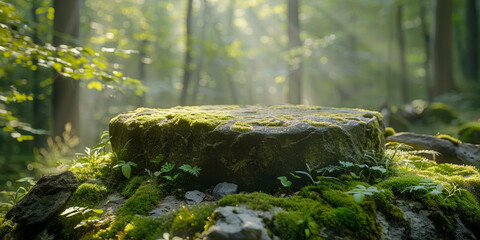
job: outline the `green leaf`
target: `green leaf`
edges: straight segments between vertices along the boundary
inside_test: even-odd
[[[92,211],[96,213],[101,214],[104,212],[102,209],[93,209]]]
[[[88,83],[87,88],[90,89],[95,89],[99,91],[102,91],[102,83],[101,83],[97,81],[92,81]]]
[[[160,154],[154,159],[150,161],[153,163],[159,163],[163,161],[164,157],[162,154]]]
[[[292,184],[293,183],[286,178],[288,177],[282,176],[276,178],[279,179],[282,185],[282,186],[286,187],[290,187]]]
[[[175,164],[170,163],[166,163],[161,167],[161,171],[165,173],[169,172],[174,169]]]
[[[198,176],[200,172],[201,168],[197,167],[198,166],[193,166],[193,167],[188,164],[183,164],[179,169],[183,170],[183,171],[191,174],[195,176]]]
[[[358,179],[361,177],[352,172],[350,172],[350,174],[353,178]]]
[[[131,173],[131,166],[128,164],[126,164],[122,166],[121,169],[124,176],[128,179],[130,179]]]
[[[359,204],[363,202],[365,195],[362,193],[357,193],[353,195],[353,197],[355,201],[355,202],[359,203]]]

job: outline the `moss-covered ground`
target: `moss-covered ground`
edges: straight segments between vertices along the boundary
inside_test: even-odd
[[[439,235],[454,238],[453,232],[456,228],[456,215],[479,238],[480,232],[477,227],[480,222],[480,174],[477,168],[450,164],[438,164],[404,150],[399,150],[398,145],[390,144],[391,148],[380,154],[365,154],[365,160],[359,164],[351,166],[345,163],[318,172],[313,169],[310,173],[316,182],[302,186],[302,181],[291,180],[295,183],[289,188],[280,187],[269,193],[254,192],[229,195],[217,202],[181,207],[170,214],[155,218],[147,216],[173,188],[182,186],[168,185],[162,180],[151,179],[147,176],[135,176],[116,185],[107,186],[95,183],[83,183],[69,201],[68,206],[82,206],[94,209],[109,192],[117,191],[128,200],[112,215],[103,214],[98,221],[66,232],[62,235],[80,239],[158,239],[165,233],[175,236],[195,238],[207,228],[215,223],[215,208],[222,206],[243,206],[254,210],[271,211],[272,217],[264,221],[270,235],[275,235],[283,239],[323,239],[331,235],[361,239],[382,239],[382,228],[376,221],[377,213],[381,212],[386,219],[409,230],[411,224],[404,218],[402,210],[395,204],[400,200],[419,202],[434,212],[429,217],[435,226]],[[436,184],[442,184],[443,188],[440,194],[432,194],[422,189],[411,191],[412,186],[420,186],[423,179],[431,179]],[[367,189],[372,186],[380,191],[370,194],[366,194],[360,203],[348,192],[360,185]],[[116,174],[106,173],[99,178],[106,178]],[[98,177],[94,171],[90,171],[93,177]],[[78,224],[80,218],[69,225]],[[386,171],[378,171],[379,167]]]

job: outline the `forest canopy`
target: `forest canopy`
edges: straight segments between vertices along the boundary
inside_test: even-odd
[[[9,164],[0,177],[0,183],[12,182],[17,178],[37,174],[34,162],[45,161],[57,162],[65,156],[71,156],[82,147],[95,145],[111,118],[120,113],[143,107],[161,108],[183,105],[234,104],[301,104],[337,107],[353,107],[374,110],[386,109],[399,119],[388,120],[391,124],[402,123],[400,128],[433,134],[444,132],[457,136],[459,125],[468,122],[478,122],[480,101],[478,18],[479,4],[477,0],[326,0],[318,1],[284,0],[161,0],[126,0],[104,1],[82,0],[2,0],[0,6],[0,164]],[[430,120],[419,121],[417,114],[427,109],[438,109],[450,117],[435,124]]]

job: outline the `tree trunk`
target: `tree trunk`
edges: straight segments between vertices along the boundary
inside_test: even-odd
[[[398,51],[400,67],[400,77],[401,91],[402,101],[404,104],[408,103],[409,98],[408,100],[409,95],[408,91],[407,74],[407,70],[405,54],[405,45],[403,29],[403,6],[399,3],[396,8],[396,14],[397,20],[396,18],[397,27],[398,47]]]
[[[480,81],[479,74],[479,49],[478,45],[479,43],[478,28],[478,24],[477,5],[476,0],[468,0],[466,6],[466,12],[467,34],[467,39],[466,46],[467,44],[466,59],[466,79],[473,81]]]
[[[188,88],[190,80],[191,70],[191,63],[192,59],[191,55],[192,49],[192,18],[193,0],[188,0],[187,4],[186,27],[186,47],[185,60],[183,80],[183,85],[180,102],[180,105],[185,105],[187,100]]]
[[[146,64],[144,63],[144,59],[146,56],[146,54],[147,40],[141,40],[139,47],[139,58],[138,75],[139,79],[142,83],[142,84],[146,85]],[[143,95],[138,97],[138,106],[141,107],[145,107],[146,103],[146,97],[145,92]]]
[[[437,0],[435,8],[435,33],[433,43],[433,76],[434,80],[433,97],[448,93],[455,89],[453,77],[453,64],[452,41],[453,38],[452,33],[452,16],[453,0]]]
[[[290,61],[288,64],[288,74],[289,84],[288,99],[288,103],[295,104],[301,104],[302,100],[302,58],[301,54],[296,53],[295,56],[290,56]],[[299,11],[299,0],[288,0],[288,22],[287,26],[288,36],[288,50],[291,52],[292,49],[299,48],[302,44],[300,38]],[[298,59],[298,61],[294,61],[292,58]]]
[[[421,0],[420,2],[419,0],[420,7],[419,11],[420,19],[420,24],[422,35],[422,36],[424,43],[425,58],[424,65],[425,73],[424,82],[426,90],[426,95],[428,100],[431,101],[430,79],[430,48],[431,46],[430,41],[430,37],[427,26],[426,19],[426,13],[425,0]]]
[[[53,136],[61,136],[67,123],[71,124],[72,130],[74,134],[78,134],[79,120],[79,89],[78,82],[72,79],[63,77],[55,72],[54,74],[53,91],[52,95],[53,101]],[[55,17],[54,22],[54,33],[53,43],[56,47],[62,44],[74,45],[73,40],[79,37],[79,24],[81,0],[71,0],[67,1],[63,0],[54,0]]]
[[[200,55],[198,59],[197,65],[195,69],[195,83],[194,90],[192,96],[192,105],[196,105],[197,97],[199,89],[201,74],[205,57],[205,47],[206,35],[206,31],[208,12],[208,2],[207,0],[203,0],[204,10],[203,10],[201,34],[200,41],[201,41],[200,46]]]
[[[392,60],[393,45],[394,33],[395,33],[393,25],[394,25],[393,12],[393,8],[390,10],[388,26],[389,31],[387,57],[386,61],[385,82],[385,88],[386,86],[385,93],[386,93],[385,100],[387,106],[389,106],[392,101],[393,94],[392,83],[392,68],[391,64]]]

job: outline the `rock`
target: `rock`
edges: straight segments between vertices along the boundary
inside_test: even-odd
[[[170,214],[172,212],[180,207],[180,206],[186,204],[182,201],[178,200],[173,196],[166,196],[162,202],[158,206],[158,207],[150,211],[149,216],[153,217],[157,217]]]
[[[224,182],[223,182],[216,185],[213,190],[213,195],[215,198],[215,199],[219,200],[224,197],[228,195],[237,193],[238,188],[239,187],[235,184]]]
[[[98,206],[98,208],[102,209],[107,215],[111,215],[115,213],[122,205],[124,205],[127,200],[127,199],[123,197],[120,193],[116,193],[109,195],[106,199],[102,200]]]
[[[408,235],[406,233],[406,228],[402,226],[397,226],[400,224],[396,223],[391,223],[387,221],[382,213],[378,212],[377,211],[377,216],[376,221],[382,228],[382,240],[391,240],[404,239],[408,239]]]
[[[435,157],[436,162],[441,163],[450,163],[480,167],[480,146],[466,143],[455,142],[448,140],[438,138],[434,136],[406,132],[396,134],[387,138],[387,142],[396,142],[408,144],[416,150],[433,150],[439,152],[441,155]]]
[[[197,190],[193,190],[195,191],[188,191],[185,193],[185,197],[187,204],[197,204],[201,202],[202,202],[206,195],[206,194]]]
[[[455,239],[460,240],[477,240],[474,233],[463,224],[458,215],[455,216],[456,221],[456,225],[457,227],[455,231]]]
[[[311,106],[277,105],[273,106],[213,106],[179,107],[168,109],[152,109],[140,108],[134,111],[118,115],[110,121],[110,131],[113,150],[123,159],[137,163],[138,167],[132,170],[139,173],[146,168],[156,172],[162,165],[149,162],[162,153],[165,160],[174,163],[178,166],[182,164],[192,164],[201,167],[200,175],[195,181],[199,187],[208,187],[219,182],[227,181],[236,183],[243,190],[273,189],[279,186],[277,178],[292,171],[305,169],[305,162],[314,167],[321,167],[338,163],[338,161],[357,161],[363,152],[373,150],[382,153],[384,145],[382,116],[377,112],[355,109],[324,108]]]
[[[18,202],[6,215],[5,218],[10,219],[19,224],[14,232],[22,236],[18,236],[19,240],[23,238],[28,239],[29,237],[23,234],[34,234],[41,230],[47,223],[50,219],[62,212],[65,208],[67,202],[79,185],[79,181],[73,173],[69,171],[56,175],[44,176],[35,184],[25,197]]]
[[[429,209],[420,202],[412,201],[398,200],[396,205],[402,210],[404,219],[408,221],[410,225],[409,230],[402,226],[397,222],[391,222],[387,221],[383,214],[378,211],[376,221],[382,228],[382,239],[385,240],[408,239],[416,240],[429,239],[448,239],[450,238],[466,240],[472,240],[477,239],[470,229],[465,227],[459,216],[455,216],[455,232],[450,236],[445,236],[442,230],[436,229],[435,224],[431,221],[437,216],[445,214],[438,210]],[[445,226],[441,228],[447,228]]]
[[[216,223],[200,236],[201,239],[214,240],[269,240],[271,239],[268,234],[264,224],[262,220],[254,211],[246,209],[242,207],[237,207],[227,206],[225,207],[221,207],[215,210],[215,215]]]
[[[428,239],[441,239],[441,237],[437,235],[434,224],[428,217],[432,211],[424,209],[423,205],[418,202],[411,202],[403,201],[399,200],[397,206],[402,210],[404,214],[404,218],[410,222],[411,230],[410,234],[409,239],[417,240]]]

